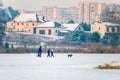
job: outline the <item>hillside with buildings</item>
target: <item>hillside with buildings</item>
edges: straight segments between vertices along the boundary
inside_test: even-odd
[[[24,45],[23,48],[26,48],[26,44],[28,46],[35,44],[37,46],[39,46],[41,42],[45,44],[46,46],[50,46],[56,44],[60,41],[62,45],[67,44],[67,46],[74,47],[73,52],[79,52],[98,53],[102,52],[101,53],[105,52],[112,53],[119,53],[120,43],[120,26],[119,19],[120,21],[119,14],[120,6],[116,4],[108,4],[104,3],[82,1],[78,3],[78,6],[74,7],[65,8],[61,8],[56,6],[44,6],[40,9],[42,10],[31,12],[33,11],[15,10],[11,8],[13,7],[4,8],[2,11],[2,15],[3,21],[6,25],[5,31],[6,35],[4,39],[4,44],[2,44],[8,48],[12,48],[7,46],[13,45],[11,46],[14,47],[18,42],[19,46]],[[57,46],[61,45],[59,44],[60,45],[55,45]],[[83,50],[86,49],[86,51]],[[80,50],[83,49],[82,51]]]

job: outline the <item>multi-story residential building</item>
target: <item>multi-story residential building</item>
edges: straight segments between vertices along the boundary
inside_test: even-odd
[[[42,7],[42,8],[41,12],[42,10],[42,15],[46,17],[45,18],[51,21],[54,21],[56,18],[57,11],[57,7],[51,6],[47,7],[49,6],[46,6]]]
[[[75,7],[71,7],[69,8],[59,8],[59,12],[58,19],[57,21],[62,23],[66,23],[71,20],[72,20],[76,23],[78,23],[78,21],[79,17],[78,19],[79,13],[79,9]]]
[[[39,16],[35,14],[31,13],[23,13],[25,14],[21,14],[12,21],[7,22],[7,26],[6,24],[7,28],[6,31],[12,31],[19,32],[20,31],[33,33],[33,26],[43,23],[44,23],[44,20],[39,18]]]
[[[102,38],[104,37],[105,33],[120,33],[120,25],[118,24],[111,23],[107,22],[104,22],[100,23],[95,23],[91,25],[91,33],[96,32],[98,32]]]
[[[101,16],[103,10],[105,9],[106,5],[105,3],[101,3],[93,2],[83,1],[85,2],[79,2],[79,22],[84,22],[88,24],[91,24],[95,22],[95,21],[99,21],[100,20],[100,16]]]
[[[52,21],[56,21],[62,23],[66,23],[71,20],[72,20],[77,23],[78,22],[79,10],[79,9],[75,7],[65,8],[60,8],[52,6],[46,6],[45,8],[45,5],[42,9],[42,13],[44,17],[45,16],[48,20]]]
[[[70,20],[72,20],[77,23],[86,22],[84,23],[90,24],[95,22],[96,21],[100,21],[100,19],[102,12],[105,8],[106,7],[106,3],[100,3],[94,2],[82,1],[84,2],[79,2],[79,4],[78,8],[76,7],[64,8],[60,8],[53,6],[44,6],[41,11],[42,11],[43,16],[44,16],[49,20],[56,21],[62,23],[66,23]]]

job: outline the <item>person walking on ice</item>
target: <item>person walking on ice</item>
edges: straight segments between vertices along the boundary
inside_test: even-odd
[[[50,54],[51,53],[50,48],[49,48],[47,52],[47,57],[51,57]]]
[[[42,47],[40,46],[38,50],[38,54],[37,57],[41,57],[42,51]]]
[[[51,57],[54,57],[53,50],[51,50]]]

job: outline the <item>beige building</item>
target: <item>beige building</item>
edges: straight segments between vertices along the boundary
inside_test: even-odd
[[[21,14],[12,21],[7,22],[6,27],[7,25],[7,27],[6,31],[10,31],[21,32],[21,31],[24,32],[28,32],[33,33],[33,26],[40,24],[44,22],[41,18],[40,20],[36,14],[26,13],[22,13],[24,14]]]
[[[62,25],[59,23],[52,21],[48,22],[46,22],[36,26],[34,26],[34,34],[47,35],[52,35],[57,36],[60,30],[65,30],[66,28]]]
[[[106,5],[105,3],[101,3],[93,2],[83,1],[85,2],[79,2],[79,22],[84,22],[88,24],[91,24],[97,21],[100,21],[100,17],[103,10],[105,9]]]
[[[38,25],[38,22],[22,22],[10,21],[11,22],[7,22],[7,27],[6,31],[10,31],[19,32],[28,32],[33,33],[33,26]]]
[[[65,8],[60,8],[52,6],[44,6],[41,11],[42,11],[43,16],[46,16],[44,17],[51,21],[56,21],[60,23],[66,23],[71,20],[72,20],[77,23],[78,23],[78,21],[79,17],[78,19],[79,13],[79,9],[75,7]]]
[[[44,17],[51,21],[56,21],[60,23],[66,23],[71,20],[72,20],[76,23],[79,23],[84,22],[90,24],[95,22],[96,21],[100,21],[100,17],[102,12],[105,8],[106,7],[106,3],[91,2],[89,1],[81,1],[83,2],[79,2],[78,9],[77,7],[63,8],[59,8],[55,6],[46,6],[42,7],[42,10],[41,11],[43,16],[46,16]]]
[[[46,18],[51,21],[55,21],[53,20],[57,18],[56,16],[57,12],[57,7],[51,6],[47,7],[49,6],[46,6],[42,7],[42,8],[41,12],[42,10],[42,15],[46,17],[44,18]]]
[[[119,24],[115,24],[107,22],[102,22],[104,23],[95,23],[91,25],[91,33],[96,32],[98,32],[102,38],[104,37],[105,33],[120,33],[120,25]]]

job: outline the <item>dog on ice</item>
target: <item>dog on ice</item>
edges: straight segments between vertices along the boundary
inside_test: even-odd
[[[72,54],[68,54],[68,57],[72,57],[73,55]]]

